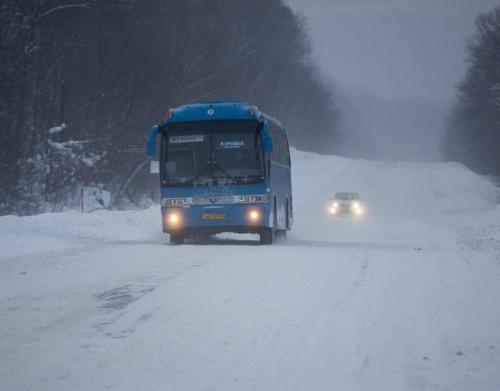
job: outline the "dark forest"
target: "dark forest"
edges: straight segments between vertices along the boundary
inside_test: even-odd
[[[123,207],[148,204],[157,194],[157,179],[148,173],[145,143],[150,127],[161,120],[168,108],[187,103],[223,99],[239,99],[255,104],[284,123],[291,144],[298,149],[326,154],[353,155],[347,148],[351,136],[342,124],[340,109],[345,102],[337,101],[334,89],[323,78],[313,60],[308,27],[304,17],[296,13],[281,0],[88,0],[0,0],[0,183],[0,214],[31,214],[77,206],[80,189],[85,186],[104,207]],[[467,44],[467,74],[457,87],[456,102],[452,108],[441,143],[442,159],[461,162],[478,173],[500,177],[500,6],[493,10],[477,17],[475,32]],[[368,150],[362,157],[372,157]]]
[[[0,0],[0,33],[0,169],[3,175],[0,190],[0,213],[30,214],[50,210],[56,211],[75,202],[81,181],[86,187],[111,195],[106,206],[119,206],[126,202],[138,203],[155,195],[157,183],[148,173],[144,151],[145,141],[151,125],[160,121],[168,108],[180,104],[229,98],[249,101],[282,121],[286,126],[291,143],[298,148],[323,153],[335,153],[338,140],[338,115],[331,91],[325,87],[311,58],[311,50],[305,21],[279,0],[118,0],[114,1],[50,0]]]

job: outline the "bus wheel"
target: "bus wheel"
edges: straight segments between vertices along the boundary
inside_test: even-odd
[[[201,232],[196,235],[196,237],[197,239],[203,241],[207,241],[211,239],[212,235],[210,233],[206,232]]]
[[[290,229],[290,225],[289,210],[289,202],[287,198],[286,205],[286,216],[285,225],[287,230]]]
[[[176,245],[183,244],[184,242],[184,236],[182,233],[176,232],[170,234],[170,243]]]
[[[287,236],[287,231],[285,230],[277,230],[275,233],[275,238],[278,240],[285,240]]]
[[[272,244],[273,242],[273,232],[271,228],[266,228],[262,230],[259,235],[260,240],[260,244],[267,245]]]

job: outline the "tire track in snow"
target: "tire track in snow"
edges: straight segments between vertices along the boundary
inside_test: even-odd
[[[198,299],[205,296],[208,292],[219,289],[225,282],[225,275],[238,267],[237,263],[231,261],[231,257],[212,256],[216,248],[212,248],[206,253],[202,246],[194,246],[193,249],[198,250],[196,254],[182,251],[182,247],[175,247],[177,264],[186,262],[185,267],[173,273],[155,278],[153,289],[148,289],[145,295],[141,295],[135,300],[131,300],[126,310],[113,313],[98,315],[92,326],[98,332],[115,339],[120,339],[131,335],[140,327],[147,327],[147,323],[151,322],[168,307],[169,319],[164,319],[160,322],[166,327],[173,319],[180,320],[185,313],[189,315],[196,312],[192,309],[198,305]],[[183,298],[183,302],[174,302],[170,299],[171,293],[183,288],[186,283],[190,285],[189,296]],[[197,259],[193,264],[193,258]]]
[[[360,266],[358,274],[355,280],[351,284],[347,290],[343,298],[338,298],[336,302],[333,304],[333,308],[336,310],[340,308],[340,307],[344,305],[348,305],[347,301],[355,295],[357,291],[363,286],[370,261],[370,257],[367,253],[363,258],[364,258]]]

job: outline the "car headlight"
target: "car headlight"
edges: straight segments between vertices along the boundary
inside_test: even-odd
[[[355,209],[360,209],[361,205],[359,204],[361,203],[355,202],[352,204],[352,208]]]
[[[338,208],[339,206],[340,205],[336,202],[334,202],[332,206],[334,208]]]

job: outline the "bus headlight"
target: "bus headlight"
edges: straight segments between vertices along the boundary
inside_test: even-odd
[[[253,209],[249,211],[248,215],[248,219],[252,222],[257,222],[260,220],[260,216],[261,216],[259,211],[254,209]]]
[[[170,227],[178,227],[181,222],[181,216],[179,212],[175,211],[170,211],[172,212],[168,212],[166,216],[166,221]]]

